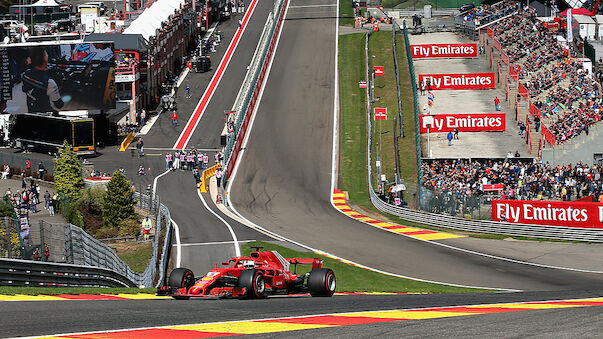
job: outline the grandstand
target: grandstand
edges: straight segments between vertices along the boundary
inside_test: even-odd
[[[497,90],[491,90],[507,101],[507,138],[528,142],[528,151],[538,160],[517,159],[513,156],[488,156],[480,151],[481,142],[472,149],[474,156],[459,156],[451,146],[442,156],[422,160],[423,186],[419,195],[423,209],[462,215],[471,214],[474,207],[482,205],[481,196],[487,193],[482,186],[501,185],[505,189],[498,191],[498,197],[516,199],[572,200],[583,197],[600,197],[603,182],[602,151],[598,149],[603,137],[603,124],[598,123],[603,117],[603,92],[598,75],[594,76],[592,61],[583,57],[580,37],[568,42],[557,20],[539,18],[535,8],[522,7],[519,3],[505,0],[490,6],[483,6],[462,14],[456,19],[458,31],[470,39],[477,38],[485,54],[479,58],[487,64],[484,70],[475,59],[461,62],[481,71],[493,71],[497,77]],[[459,60],[447,59],[445,63],[425,65],[415,60],[415,67],[420,75],[422,67],[435,67],[448,71],[447,67],[458,67]],[[459,99],[465,104],[471,102],[473,107],[483,107],[483,98],[476,98],[464,92]],[[600,2],[587,1],[574,5],[596,11]],[[524,139],[515,136],[515,125],[525,129]],[[425,39],[437,41],[439,37],[431,35]],[[505,147],[499,150],[505,152],[514,148]],[[447,110],[455,108],[446,102]],[[456,42],[468,42],[458,37]]]

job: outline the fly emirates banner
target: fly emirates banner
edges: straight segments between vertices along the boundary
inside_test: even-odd
[[[456,128],[461,132],[499,131],[506,131],[506,115],[503,113],[480,113],[476,114],[443,114],[419,115],[419,119],[420,133],[426,133],[429,126],[431,133],[444,132],[452,131]]]
[[[450,89],[454,90],[475,89],[495,89],[495,77],[494,73],[472,73],[470,74],[423,74],[419,75],[419,84],[429,81],[429,89],[434,90],[446,90]]]
[[[411,53],[413,58],[460,58],[477,57],[477,44],[473,43],[468,43],[466,44],[433,44],[411,45]]]
[[[603,229],[603,203],[579,202],[549,201],[507,200],[492,200],[492,221],[500,221],[504,217],[509,222],[513,223],[536,224],[586,228],[594,228]]]

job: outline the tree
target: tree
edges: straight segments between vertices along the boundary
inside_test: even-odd
[[[136,215],[134,211],[133,191],[129,182],[121,172],[115,171],[113,174],[112,178],[107,184],[107,191],[104,198],[103,215],[103,220],[106,227],[118,228],[121,221],[127,219],[136,219]]]
[[[82,188],[84,184],[82,176],[82,166],[76,154],[72,150],[70,145],[65,141],[59,151],[59,157],[56,161],[54,172],[55,187],[58,192],[61,192],[73,201],[77,200],[80,196]]]

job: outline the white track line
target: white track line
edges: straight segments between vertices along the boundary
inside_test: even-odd
[[[175,267],[177,268],[180,267],[181,261],[181,247],[180,232],[179,227],[176,222],[172,219],[170,219],[170,220],[174,227],[175,231],[176,245],[177,251]],[[159,178],[169,173],[170,171],[171,170],[166,170],[165,172],[159,175],[154,178],[152,192],[154,198],[156,194],[157,183]]]
[[[215,242],[195,243],[190,243],[182,244],[183,247],[192,246],[205,246],[218,245],[229,244],[233,244],[233,241],[223,241],[219,242]],[[237,242],[239,243],[243,243],[254,242],[257,240],[241,240]]]
[[[235,256],[237,257],[241,256],[241,253],[239,243],[236,235],[230,224],[219,215],[210,208],[203,197],[200,191],[201,190],[196,189],[198,195],[203,204],[206,208],[208,210],[216,217],[226,225],[233,239],[235,251]]]
[[[315,249],[311,247],[280,235],[274,232],[268,230],[254,223],[240,214],[233,205],[230,198],[230,194],[227,195],[228,204],[233,212],[240,218],[247,221],[248,224],[264,232],[311,251],[321,253],[339,260],[344,260],[358,267],[386,275],[418,281],[441,284],[452,286],[470,288],[488,289],[493,290],[515,292],[520,290],[497,288],[469,286],[421,279],[383,271],[356,263],[352,261],[342,258],[321,250]],[[248,129],[241,146],[241,153],[237,159],[241,159],[235,163],[232,176],[228,183],[228,187],[227,191],[230,192],[233,183],[235,179],[238,168],[243,158],[255,119],[258,110],[260,106],[266,84],[269,80],[272,64],[276,55],[282,31],[284,30],[285,20],[283,20],[282,24],[269,65],[266,71],[267,73],[258,97],[258,103],[253,110]],[[336,34],[335,45],[338,49],[338,21],[335,20]],[[334,106],[334,114],[337,115],[338,106],[337,97],[335,93]],[[337,82],[337,62],[338,54],[336,49],[335,62],[335,81]],[[331,184],[334,188],[335,176],[332,172]],[[333,166],[335,166],[336,155],[332,156]],[[337,116],[333,126],[335,131],[336,127]],[[336,142],[334,138],[334,150],[336,146]],[[337,91],[338,86],[335,84],[335,91]],[[286,16],[288,12],[288,7],[284,15]]]

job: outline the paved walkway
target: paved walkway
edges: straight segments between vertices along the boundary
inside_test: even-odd
[[[51,194],[55,194],[54,185],[46,183],[42,183],[40,186],[41,189],[40,194],[40,202],[37,206],[39,211],[38,213],[30,213],[30,224],[33,224],[43,220],[50,223],[66,223],[63,217],[58,213],[54,216],[50,216],[49,212],[50,211],[44,208],[44,199],[43,197],[46,190],[48,190]],[[3,197],[9,188],[14,193],[22,191],[22,184],[20,178],[18,179],[10,179],[0,180],[0,192]],[[30,180],[26,179],[27,185],[29,189],[29,181]]]

